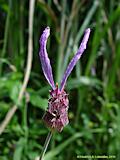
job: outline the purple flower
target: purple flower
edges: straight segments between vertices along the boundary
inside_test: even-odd
[[[90,28],[86,29],[85,34],[79,48],[77,52],[70,62],[64,74],[60,84],[60,88],[59,89],[57,84],[56,87],[53,78],[52,70],[48,56],[47,52],[46,47],[47,40],[50,34],[50,28],[48,27],[46,27],[41,36],[40,41],[40,50],[39,54],[43,72],[48,82],[52,88],[52,89],[50,92],[51,97],[48,101],[48,108],[46,112],[43,117],[43,119],[46,125],[52,129],[55,129],[61,132],[64,126],[68,124],[69,120],[68,119],[68,113],[69,103],[68,96],[64,90],[65,85],[68,77],[73,69],[77,62],[80,58],[86,48],[87,43],[89,38],[90,32]]]

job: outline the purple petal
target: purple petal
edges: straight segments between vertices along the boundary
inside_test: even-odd
[[[53,79],[52,69],[50,64],[50,60],[49,60],[47,52],[46,47],[47,40],[50,34],[50,28],[48,27],[46,27],[42,34],[40,38],[40,42],[39,40],[40,44],[40,50],[39,54],[42,67],[43,72],[49,84],[50,84],[53,89],[55,88],[54,80]]]
[[[88,29],[90,28],[86,29],[85,34],[78,50],[78,51],[72,59],[69,64],[63,76],[60,87],[60,91],[63,89],[66,83],[66,81],[68,77],[73,69],[77,62],[80,58],[86,48],[87,43],[89,38],[90,33],[90,29]]]

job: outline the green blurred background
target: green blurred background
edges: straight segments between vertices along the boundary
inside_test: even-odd
[[[0,135],[0,160],[31,160],[40,155],[48,130],[44,124],[43,125],[42,117],[47,106],[47,100],[49,96],[49,91],[50,87],[45,79],[42,71],[38,53],[39,53],[39,37],[46,26],[50,26],[51,30],[51,34],[47,44],[47,48],[52,65],[55,82],[60,82],[62,76],[66,68],[68,63],[76,52],[78,48],[85,29],[90,26],[91,32],[87,49],[81,59],[77,64],[67,82],[66,90],[69,94],[70,105],[69,110],[69,118],[70,122],[61,133],[55,133],[52,138],[50,143],[44,160],[76,160],[78,155],[114,155],[116,160],[120,160],[120,0],[72,0],[60,0],[36,0],[34,8],[33,35],[33,50],[32,67],[30,74],[29,81],[24,94],[20,101],[18,99],[23,82],[26,69],[28,49],[28,27],[29,29],[28,20],[30,18],[29,11],[29,1],[25,0],[0,0],[0,125],[0,130],[7,114],[13,108],[17,107],[9,123]]]

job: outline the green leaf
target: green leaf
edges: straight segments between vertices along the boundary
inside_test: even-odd
[[[79,79],[75,78],[68,81],[67,86],[67,88],[71,90],[72,89],[77,88],[83,85],[93,87],[100,89],[102,85],[101,81],[95,78],[91,78],[83,76],[82,75]]]
[[[22,160],[22,157],[23,151],[26,141],[24,138],[20,138],[16,145],[16,148],[13,156],[13,160]]]
[[[15,81],[14,84],[14,86],[13,84],[10,90],[10,97],[14,102],[15,104],[19,105],[18,102],[18,98],[20,90],[22,86],[22,85],[19,81]]]
[[[33,91],[31,92],[30,93],[30,101],[33,106],[38,107],[44,110],[47,109],[48,104],[48,100],[44,98],[41,98],[38,94]]]

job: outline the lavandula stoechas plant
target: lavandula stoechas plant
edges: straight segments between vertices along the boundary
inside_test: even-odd
[[[77,62],[80,58],[86,48],[87,43],[89,38],[90,32],[90,28],[86,29],[85,34],[79,48],[77,52],[70,62],[64,74],[60,84],[60,87],[57,86],[59,85],[55,85],[53,78],[52,70],[48,56],[47,52],[46,47],[47,40],[50,34],[50,28],[48,27],[46,27],[42,34],[40,38],[40,50],[39,54],[43,72],[45,76],[45,77],[52,88],[51,92],[50,90],[50,94],[51,98],[48,101],[48,108],[46,112],[43,117],[43,119],[46,125],[52,130],[54,130],[54,129],[60,132],[63,130],[64,126],[66,126],[68,123],[69,122],[68,117],[68,110],[69,104],[68,95],[64,90],[65,85],[68,77],[73,69]]]

